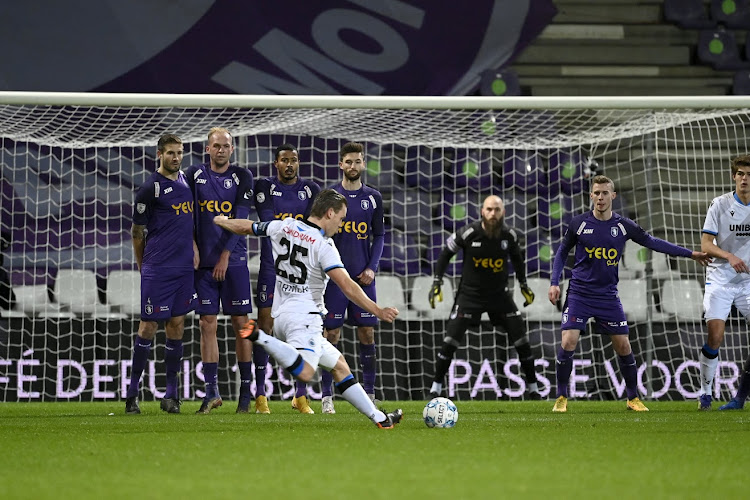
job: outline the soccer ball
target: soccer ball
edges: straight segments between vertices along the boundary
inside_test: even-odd
[[[439,428],[450,428],[455,426],[458,420],[458,411],[456,405],[449,399],[442,397],[437,397],[428,402],[423,411],[423,418],[426,425],[430,428],[438,427]]]

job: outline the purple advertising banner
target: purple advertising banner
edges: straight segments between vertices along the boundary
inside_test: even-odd
[[[481,71],[506,65],[548,25],[557,12],[551,0],[477,0],[471,3],[391,0],[334,0],[326,2],[238,2],[223,0],[186,0],[177,3],[165,0],[97,1],[85,8],[47,0],[15,5],[12,9],[16,15],[5,15],[0,37],[10,49],[0,55],[2,66],[9,69],[0,80],[0,90],[276,94],[463,95],[476,89]],[[34,19],[34,30],[13,19]]]

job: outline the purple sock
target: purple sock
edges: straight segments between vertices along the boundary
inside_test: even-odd
[[[205,385],[206,399],[212,399],[218,397],[218,386],[217,381],[218,363],[214,362],[209,363],[203,363],[203,370]]]
[[[628,400],[635,398],[638,394],[637,389],[637,368],[635,359],[632,352],[625,356],[618,356],[619,365],[621,373],[625,381],[626,387],[626,391]]]
[[[152,344],[151,340],[144,339],[139,336],[136,336],[133,348],[132,362],[130,384],[127,390],[126,397],[136,397],[139,393],[139,386],[141,377],[148,361]]]
[[[174,339],[167,339],[165,349],[166,379],[166,392],[164,397],[167,399],[179,399],[178,394],[178,374],[180,370],[180,365],[183,353],[183,344],[182,340]]]
[[[263,347],[257,344],[253,344],[253,361],[255,365],[256,396],[265,396],[266,394],[265,382],[266,376],[266,367],[268,363],[269,356]]]
[[[375,344],[364,344],[360,343],[360,365],[363,373],[362,378],[362,384],[364,389],[367,394],[374,394],[374,389],[376,374],[376,348]]]
[[[563,396],[567,398],[568,396],[569,382],[573,364],[573,358],[575,351],[568,351],[560,347],[557,354],[556,365],[557,391],[557,397]]]
[[[734,398],[744,404],[750,392],[750,356],[746,361],[742,372],[739,385],[738,390]]]
[[[297,397],[306,396],[307,392],[307,383],[305,382],[300,381],[296,381],[295,385],[296,387],[295,397]]]
[[[321,393],[322,397],[328,397],[332,396],[332,388],[333,378],[331,373],[325,370],[322,370],[321,377]],[[338,348],[338,344],[332,344],[337,350]]]
[[[250,389],[252,378],[252,362],[238,362],[238,366],[240,375],[240,400],[250,399]]]

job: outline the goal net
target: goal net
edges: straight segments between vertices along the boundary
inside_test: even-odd
[[[396,305],[403,312],[396,323],[377,327],[378,361],[377,393],[380,399],[421,399],[426,395],[461,270],[460,254],[448,268],[445,301],[432,311],[427,300],[433,266],[450,232],[478,218],[481,201],[491,193],[504,198],[507,222],[524,236],[528,279],[537,301],[523,309],[544,395],[554,396],[554,359],[559,340],[560,311],[546,300],[553,257],[570,217],[589,208],[588,192],[590,176],[601,172],[616,181],[616,211],[631,218],[656,236],[698,250],[702,225],[710,199],[732,189],[729,158],[748,151],[748,102],[738,98],[585,99],[491,98],[364,98],[0,93],[0,181],[2,201],[3,265],[15,295],[13,306],[0,304],[0,391],[1,400],[111,400],[123,397],[128,378],[131,348],[139,317],[138,277],[129,236],[134,192],[156,167],[155,142],[165,132],[177,133],[185,143],[184,167],[205,161],[205,136],[212,126],[225,126],[235,135],[235,162],[247,167],[257,179],[273,175],[273,149],[285,141],[299,146],[300,174],[326,187],[340,181],[338,150],[350,139],[366,144],[366,183],[382,192],[385,204],[386,242],[377,277],[379,302]],[[695,397],[699,388],[697,354],[706,337],[701,315],[704,271],[690,259],[672,259],[629,244],[619,262],[621,296],[629,321],[642,395],[675,400]],[[525,387],[516,353],[504,334],[485,322],[470,330],[451,367],[445,386],[452,399],[522,398]],[[571,395],[578,398],[615,399],[624,397],[624,386],[609,339],[586,331],[575,356]],[[745,322],[734,311],[727,328],[714,395],[727,399],[735,389],[748,346]],[[181,398],[202,398],[198,318],[189,316],[186,325]],[[236,367],[231,323],[220,318],[220,380],[222,396],[236,397]],[[161,397],[164,386],[162,360],[163,334],[159,333],[151,363],[144,374],[144,398]],[[293,386],[286,373],[274,366],[267,390],[271,398],[290,398]],[[356,332],[348,327],[343,330],[341,348],[359,378]],[[249,239],[249,263],[254,287],[259,242]],[[316,382],[309,387],[312,398],[319,396]],[[515,284],[516,305],[524,302]]]

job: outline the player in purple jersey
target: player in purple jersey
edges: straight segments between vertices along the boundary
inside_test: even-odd
[[[361,176],[365,168],[364,149],[361,143],[348,142],[340,150],[340,167],[344,175],[343,181],[331,187],[346,197],[348,204],[347,218],[333,238],[341,254],[345,268],[372,301],[376,301],[375,275],[383,249],[385,235],[382,197],[380,192],[362,183]],[[363,386],[370,398],[375,402],[376,354],[374,327],[377,323],[377,318],[348,299],[335,283],[329,283],[325,296],[327,313],[324,323],[326,338],[337,348],[346,313],[349,324],[356,326],[360,345],[360,364],[363,374]],[[332,397],[332,374],[324,370],[321,375],[322,395],[322,412],[330,414],[335,413]]]
[[[618,356],[620,369],[626,384],[627,400],[627,410],[648,411],[637,395],[637,372],[636,363],[629,340],[627,319],[618,295],[618,267],[627,239],[653,250],[675,256],[692,258],[705,267],[711,260],[706,253],[693,251],[652,236],[634,222],[612,211],[612,202],[616,195],[613,181],[606,176],[598,175],[593,178],[590,197],[594,205],[593,210],[573,218],[555,256],[548,297],[554,305],[559,301],[561,293],[559,285],[564,264],[571,249],[575,246],[575,260],[562,313],[562,342],[556,358],[557,398],[552,412],[567,412],[568,385],[572,369],[574,352],[581,334],[590,318],[594,319],[597,333],[609,335],[614,349]]]
[[[206,151],[209,155],[210,163],[191,166],[185,173],[195,199],[195,237],[200,259],[199,267],[195,274],[195,284],[198,297],[196,312],[200,317],[201,353],[206,395],[197,413],[208,414],[212,409],[223,405],[218,389],[217,376],[219,356],[219,350],[217,338],[219,303],[225,315],[230,315],[236,339],[236,353],[241,382],[237,413],[247,413],[251,397],[250,388],[252,372],[252,344],[238,335],[248,318],[248,313],[252,312],[246,240],[215,225],[212,219],[217,215],[225,215],[233,218],[246,219],[251,208],[253,179],[252,174],[246,169],[229,163],[234,150],[232,134],[226,129],[217,127],[209,130]]]
[[[197,255],[193,239],[193,197],[185,177],[180,170],[183,154],[182,140],[174,134],[166,134],[159,138],[157,156],[161,166],[140,188],[135,197],[132,234],[134,252],[141,275],[141,319],[133,350],[130,382],[126,395],[126,414],[140,414],[138,399],[140,379],[146,365],[159,321],[165,321],[166,341],[165,355],[167,392],[160,404],[161,409],[169,413],[180,413],[180,403],[178,392],[178,379],[183,349],[184,316],[194,309],[195,296],[193,281],[193,270],[197,265]]]
[[[257,180],[255,188],[255,203],[260,221],[268,221],[290,217],[297,219],[302,219],[308,216],[314,200],[321,188],[313,181],[300,178],[298,174],[299,164],[299,155],[296,147],[290,144],[283,144],[276,148],[274,165],[277,171],[275,176]],[[269,239],[263,239],[261,246],[261,261],[256,288],[256,304],[258,308],[258,325],[262,330],[271,334],[273,326],[273,319],[271,315],[276,277],[272,249]],[[262,346],[255,345],[253,349],[253,359],[255,366],[256,394],[255,405],[256,413],[270,413],[265,392],[265,371],[269,358]],[[291,405],[301,413],[313,413],[306,396],[307,386],[304,382],[296,381],[295,397]]]

